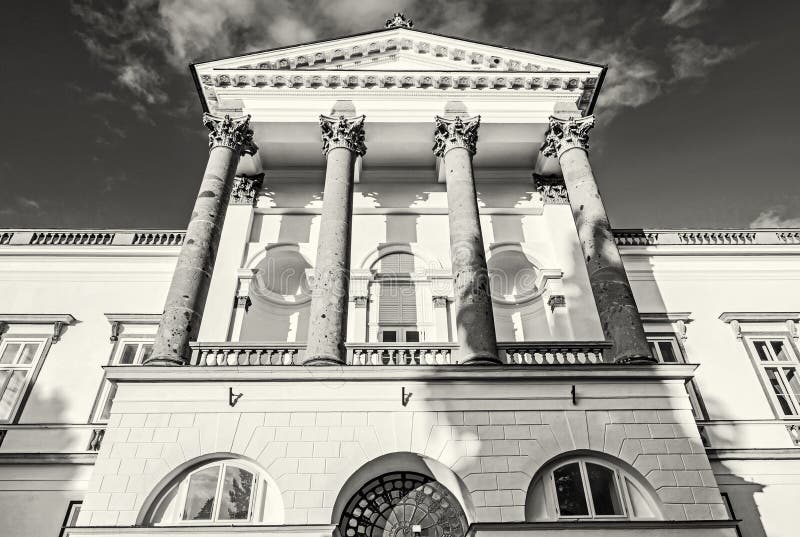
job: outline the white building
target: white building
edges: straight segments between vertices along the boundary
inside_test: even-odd
[[[187,232],[127,230],[1,230],[0,250],[0,534],[24,536],[196,535],[449,537],[519,535],[795,536],[794,500],[800,493],[800,362],[798,358],[800,230],[616,230],[611,234],[586,156],[592,109],[604,75],[604,67],[412,30],[398,15],[385,30],[193,65],[211,134],[209,164]]]

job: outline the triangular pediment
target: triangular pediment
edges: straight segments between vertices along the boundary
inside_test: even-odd
[[[571,60],[403,28],[392,28],[358,35],[264,51],[213,61],[196,64],[198,71],[239,69],[324,71],[329,70],[454,71],[515,72],[551,72],[582,73],[597,76],[603,68],[599,65]]]

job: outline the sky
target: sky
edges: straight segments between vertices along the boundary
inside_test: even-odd
[[[800,193],[797,162],[800,118],[797,105],[800,2],[793,0],[523,0],[151,0],[87,1],[3,0],[0,24],[0,65],[4,74],[0,86],[5,126],[0,147],[0,227],[113,228],[185,228],[207,157],[206,130],[201,126],[201,106],[188,69],[188,63],[381,28],[394,11],[404,11],[418,29],[609,65],[609,71],[596,107],[597,126],[592,133],[590,158],[614,228],[800,227]]]

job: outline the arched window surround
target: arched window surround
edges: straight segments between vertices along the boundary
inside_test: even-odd
[[[137,526],[153,527],[166,525],[171,526],[199,526],[216,525],[222,526],[241,525],[279,525],[284,523],[284,508],[281,492],[273,478],[255,462],[231,453],[213,453],[185,462],[167,474],[153,489],[144,502],[137,520]],[[248,515],[246,519],[219,517],[219,507],[222,502],[220,491],[225,488],[226,468],[240,469],[253,475],[251,488]],[[190,481],[193,476],[213,467],[218,467],[213,506],[213,515],[212,519],[194,520],[182,520]]]
[[[526,521],[533,522],[545,521],[606,520],[663,520],[660,500],[654,488],[635,468],[621,460],[603,453],[587,450],[578,450],[567,454],[562,454],[543,465],[536,473],[528,489],[525,511]],[[559,495],[556,489],[556,475],[560,470],[562,476],[577,467],[580,473],[580,489],[585,506],[585,512],[565,514],[559,511]],[[613,488],[622,512],[597,514],[593,494],[597,495],[598,482],[590,482],[588,469],[592,467],[607,470],[613,477]],[[607,505],[615,503],[613,499],[603,497]]]

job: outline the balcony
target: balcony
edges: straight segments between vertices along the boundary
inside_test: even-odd
[[[221,366],[241,367],[246,366],[286,366],[301,365],[305,354],[305,343],[264,342],[231,342],[209,343],[191,343],[192,353],[189,365],[198,367]],[[346,365],[354,366],[430,366],[459,364],[458,344],[453,342],[387,343],[347,343]],[[506,365],[533,366],[604,364],[604,353],[611,345],[606,342],[563,342],[498,342],[499,357]]]

